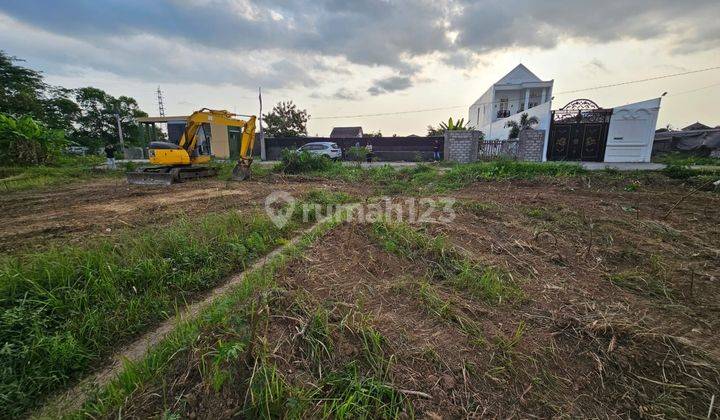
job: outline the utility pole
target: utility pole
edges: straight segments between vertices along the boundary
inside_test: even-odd
[[[261,146],[261,160],[267,160],[266,151],[266,146],[263,128],[262,121],[262,96],[261,87],[258,88],[259,96],[259,115],[258,119],[260,136]]]
[[[123,133],[122,129],[121,120],[119,112],[115,112],[116,123],[117,121],[119,139],[122,151],[125,152],[124,141]]]
[[[158,85],[157,92],[157,96],[159,112],[159,116],[163,117],[165,116],[165,112],[163,100],[163,95],[161,90],[159,86]]]

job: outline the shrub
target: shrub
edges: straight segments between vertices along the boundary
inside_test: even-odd
[[[667,176],[674,179],[687,179],[697,175],[700,171],[694,170],[689,167],[690,166],[674,164],[670,164],[665,168],[663,169],[663,173]]]
[[[349,160],[357,162],[361,162],[365,159],[367,151],[365,147],[357,146],[352,146],[346,151],[346,156]]]
[[[59,156],[61,151],[67,143],[61,130],[52,130],[47,128],[27,115],[17,119],[4,114],[0,114],[0,162],[7,164],[20,165],[38,165],[48,163]]]
[[[281,162],[279,165],[279,170],[284,173],[291,174],[296,174],[309,172],[326,170],[333,166],[333,162],[325,156],[311,154],[305,151],[300,152],[288,149],[283,149],[281,156]]]

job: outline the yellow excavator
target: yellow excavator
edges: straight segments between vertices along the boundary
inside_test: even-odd
[[[169,185],[174,183],[196,178],[211,177],[217,175],[217,170],[209,165],[212,157],[201,144],[198,133],[203,129],[203,124],[208,123],[215,125],[243,128],[240,138],[239,159],[232,173],[232,180],[241,181],[249,178],[255,134],[256,116],[250,116],[247,120],[239,119],[239,115],[223,110],[213,110],[204,108],[194,112],[189,117],[184,131],[178,143],[159,141],[154,141],[149,144],[148,151],[151,166],[140,168],[127,174],[128,184],[143,185]]]

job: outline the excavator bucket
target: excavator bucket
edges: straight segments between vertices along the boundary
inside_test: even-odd
[[[249,164],[245,162],[240,162],[233,168],[232,175],[232,180],[237,181],[243,181],[249,179],[251,173]]]

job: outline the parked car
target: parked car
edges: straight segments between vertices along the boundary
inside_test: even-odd
[[[342,158],[342,152],[340,148],[336,143],[330,142],[311,142],[313,143],[308,143],[301,147],[296,151],[301,152],[305,151],[311,154],[325,156],[333,160],[337,160]]]

